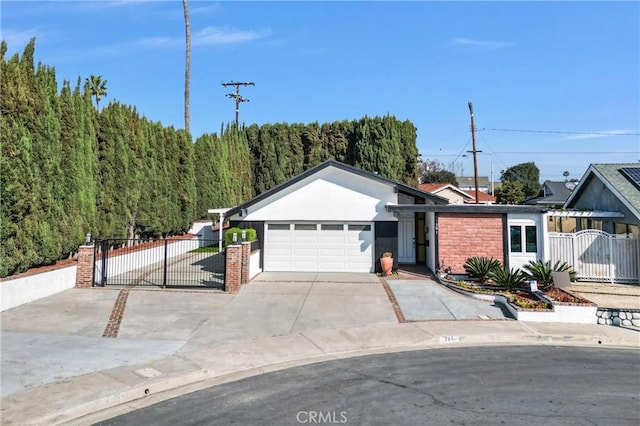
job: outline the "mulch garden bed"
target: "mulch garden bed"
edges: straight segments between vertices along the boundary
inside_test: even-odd
[[[555,302],[571,304],[586,304],[590,305],[593,303],[588,300],[578,296],[576,296],[561,289],[553,288],[553,289],[543,293],[547,297],[551,299]]]

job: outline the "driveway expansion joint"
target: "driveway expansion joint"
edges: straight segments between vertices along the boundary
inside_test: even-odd
[[[380,277],[379,279],[389,299],[392,306],[394,312],[399,323],[406,323],[408,322],[405,317],[395,296],[393,292],[387,282],[386,278]]]

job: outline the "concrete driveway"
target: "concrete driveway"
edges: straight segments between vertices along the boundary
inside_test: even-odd
[[[164,358],[172,354],[189,353],[192,359],[209,359],[212,348],[255,339],[290,335],[318,330],[334,330],[393,325],[399,322],[385,288],[376,275],[363,273],[289,273],[270,272],[262,273],[235,295],[203,290],[166,290],[134,287],[129,293],[116,338],[104,338],[103,332],[118,303],[119,288],[72,289],[1,313],[2,347],[2,394],[6,395],[25,388],[123,365],[134,365]],[[485,302],[470,299],[452,292],[429,280],[408,281],[390,280],[389,284],[407,321],[454,319],[486,319],[503,318],[500,309]],[[32,356],[37,353],[46,353],[46,356]]]
[[[381,324],[397,324],[397,319],[384,289],[374,274],[263,273],[235,295],[203,290],[164,290],[135,287],[129,294],[116,339],[102,337],[119,294],[118,288],[71,289],[0,313],[2,354],[1,365],[2,396],[30,387],[119,366],[145,363],[185,351],[209,352],[212,346],[265,337],[280,336],[315,329],[336,329]]]

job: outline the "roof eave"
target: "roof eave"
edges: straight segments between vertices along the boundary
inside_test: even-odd
[[[458,204],[436,205],[422,205],[408,204],[400,205],[388,204],[384,207],[390,212],[398,211],[431,212],[469,213],[495,213],[504,214],[506,213],[539,214],[547,212],[550,208],[539,206],[511,205],[489,204]]]

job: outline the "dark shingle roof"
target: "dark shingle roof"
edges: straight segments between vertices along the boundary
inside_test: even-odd
[[[543,185],[543,187],[537,196],[526,201],[526,204],[562,205],[566,202],[576,184],[575,182],[555,181],[546,180]]]

